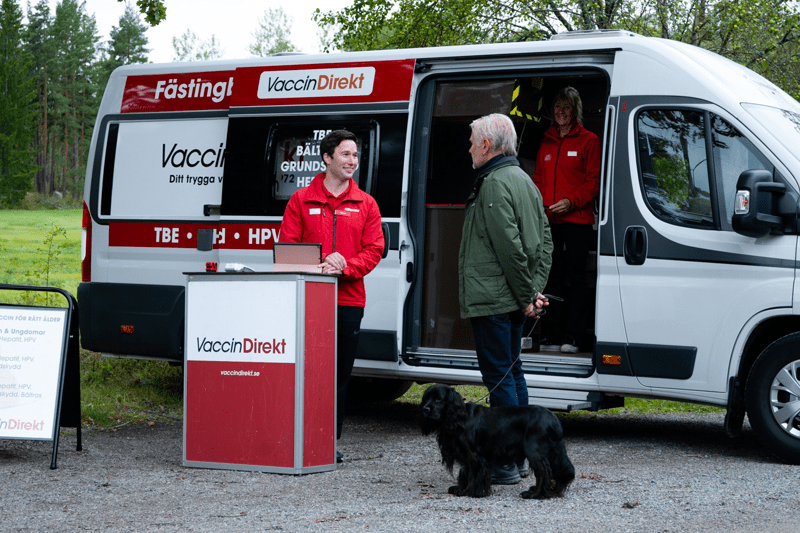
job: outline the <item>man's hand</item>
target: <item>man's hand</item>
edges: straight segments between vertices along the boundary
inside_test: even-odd
[[[549,300],[540,293],[537,293],[536,297],[523,311],[524,314],[529,317],[539,317],[539,311],[545,306],[549,305]]]
[[[322,268],[322,272],[328,274],[334,274],[341,275],[346,267],[347,263],[344,257],[339,252],[335,252],[328,255],[320,265]]]

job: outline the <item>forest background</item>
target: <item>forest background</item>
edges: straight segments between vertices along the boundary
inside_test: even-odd
[[[338,11],[317,10],[314,19],[321,29],[322,49],[326,52],[541,40],[563,31],[617,29],[686,42],[716,52],[763,75],[796,98],[800,95],[800,9],[797,1],[775,0],[474,0],[353,0],[352,4]],[[61,0],[52,11],[47,0],[27,4],[25,14],[18,0],[0,1],[0,208],[80,206],[88,148],[102,95],[112,71],[122,65],[148,62],[147,24],[156,25],[168,16],[169,0],[137,0],[136,5],[129,4],[107,40],[101,42],[94,19],[81,0]],[[295,50],[290,37],[290,22],[281,8],[266,10],[249,49],[254,57]],[[221,50],[213,35],[205,41],[189,31],[173,38],[174,59],[183,61],[218,58]]]

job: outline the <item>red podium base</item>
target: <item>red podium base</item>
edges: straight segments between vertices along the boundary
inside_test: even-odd
[[[184,394],[184,466],[299,474],[335,470],[336,342],[336,277],[304,274],[200,273],[187,276]]]

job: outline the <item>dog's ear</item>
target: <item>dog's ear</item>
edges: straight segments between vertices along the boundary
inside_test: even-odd
[[[464,400],[460,394],[453,388],[447,387],[446,391],[445,402],[445,417],[444,415],[445,428],[450,431],[462,430],[467,416]]]

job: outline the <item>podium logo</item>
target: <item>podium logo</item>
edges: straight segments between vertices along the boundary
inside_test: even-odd
[[[259,354],[285,354],[286,339],[278,340],[274,338],[270,341],[260,341],[256,338],[244,338],[240,340],[233,339],[224,341],[214,340],[210,340],[205,337],[201,339],[197,336],[197,351],[207,353],[241,353],[248,354],[252,353]]]

